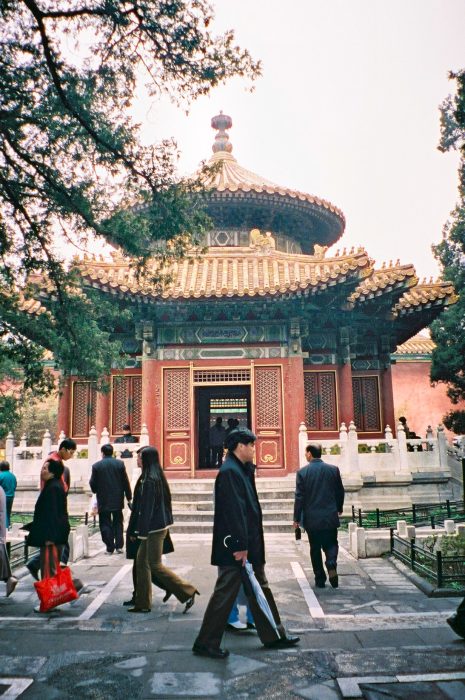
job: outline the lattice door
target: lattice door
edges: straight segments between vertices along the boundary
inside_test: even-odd
[[[377,432],[381,430],[380,412],[379,403],[379,391],[378,378],[374,376],[369,377],[353,377],[352,380],[354,404],[355,424],[358,432]]]
[[[73,381],[73,391],[71,437],[75,438],[88,437],[90,429],[95,424],[96,412],[96,382],[84,381]]]
[[[254,376],[255,398],[255,428],[257,436],[256,452],[257,466],[261,468],[267,467],[272,468],[284,468],[283,449],[283,417],[281,371],[280,367],[269,366],[255,367]]]
[[[338,429],[337,420],[336,389],[335,372],[307,371],[304,376],[305,422],[308,430],[317,431],[334,431]]]
[[[164,454],[163,458],[165,469],[184,470],[191,468],[191,423],[190,374],[188,368],[170,368],[164,370],[163,406],[164,424],[163,428],[164,442]]]
[[[129,424],[134,435],[140,434],[141,428],[142,396],[142,377],[139,375],[118,375],[113,377],[112,392],[112,435],[118,435],[123,433],[123,425]]]

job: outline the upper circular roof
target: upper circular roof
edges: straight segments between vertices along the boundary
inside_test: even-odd
[[[280,186],[248,170],[240,165],[232,154],[232,145],[226,132],[232,125],[232,118],[221,113],[211,119],[211,126],[217,130],[213,147],[213,155],[206,165],[211,168],[206,176],[201,174],[203,182],[210,191],[208,195],[208,211],[217,226],[223,228],[257,228],[290,236],[300,243],[303,252],[312,253],[315,244],[332,246],[341,236],[345,227],[345,218],[342,211],[329,202],[315,196]]]

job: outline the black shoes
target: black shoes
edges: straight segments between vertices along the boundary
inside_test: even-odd
[[[334,566],[334,568],[328,568],[328,576],[330,585],[334,588],[338,588],[338,577],[337,570]]]
[[[197,655],[217,659],[226,659],[229,655],[229,651],[225,649],[218,647],[212,647],[195,642],[192,648],[193,653]]]
[[[199,591],[195,591],[193,595],[186,601],[185,605],[185,609],[183,610],[183,614],[186,614],[190,608],[194,605],[196,595],[199,595]]]
[[[152,609],[148,608],[144,608],[132,607],[133,608],[128,608],[128,612],[133,613],[150,613]]]
[[[456,634],[465,640],[465,622],[463,619],[459,619],[456,613],[446,620],[449,625],[454,632]]]
[[[132,598],[128,600],[123,602],[123,606],[133,606],[135,605],[135,601],[134,596]]]
[[[320,588],[325,588],[325,583],[324,581],[322,582],[315,582],[315,587]]]
[[[288,648],[292,647],[296,645],[300,642],[300,637],[296,636],[288,635],[287,636],[274,640],[276,641],[268,642],[264,643],[264,647],[273,649]]]

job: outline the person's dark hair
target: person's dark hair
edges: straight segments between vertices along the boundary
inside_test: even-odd
[[[56,460],[50,459],[47,460],[48,466],[48,471],[54,475],[54,478],[60,479],[63,474],[64,470],[64,466],[62,462]]]
[[[165,506],[171,511],[171,494],[167,479],[166,478],[159,460],[159,454],[157,449],[151,446],[147,446],[142,448],[139,452],[141,456],[142,466],[142,478],[145,479],[149,478],[154,480],[156,483],[156,496],[157,500],[164,499]]]
[[[124,424],[122,428],[124,432],[125,431],[130,431],[131,429],[129,424]]]
[[[9,471],[10,467],[9,462],[5,460],[4,461],[0,461],[0,471]]]
[[[405,417],[404,416],[400,416],[402,417],[399,417],[399,422],[403,424],[404,426],[407,422],[407,421]]]
[[[309,443],[306,448],[306,452],[310,452],[313,458],[317,458],[315,459],[321,458],[322,452],[322,448],[321,444],[315,443]]]
[[[76,443],[73,439],[69,438],[65,438],[60,444],[58,449],[76,450],[77,449],[77,445]]]
[[[114,449],[113,451],[113,446],[110,444],[105,444],[101,446],[101,451],[103,455],[107,457],[111,457],[113,455]]]
[[[237,447],[239,443],[247,445],[256,441],[256,435],[250,430],[246,428],[241,429],[236,429],[231,431],[225,440],[225,446],[230,452],[234,452]]]
[[[216,419],[216,424],[218,424],[218,425],[222,423],[222,417],[220,416],[219,415]]]

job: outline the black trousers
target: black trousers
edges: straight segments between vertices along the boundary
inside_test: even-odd
[[[196,639],[197,643],[211,647],[219,648],[229,615],[242,584],[241,571],[239,566],[229,566],[227,567],[219,567],[215,588],[206,609],[201,628]],[[277,637],[276,632],[268,619],[259,606],[254,595],[247,595],[249,606],[252,612],[259,638],[264,643],[275,641]],[[266,577],[264,566],[253,566],[254,572],[266,598],[281,636],[285,635],[275,601]]]
[[[322,555],[323,550],[325,554],[326,564],[326,569],[331,568],[336,568],[338,552],[337,528],[332,529],[314,530],[307,531],[310,547],[310,556],[315,578],[315,584],[321,584],[325,583],[327,576],[323,566]]]
[[[457,616],[461,623],[465,626],[465,598],[464,598],[459,605],[456,612]]]
[[[223,456],[224,450],[223,446],[212,446],[210,449],[211,454],[210,465],[212,467],[221,467],[223,460]]]
[[[123,531],[123,514],[122,510],[116,510],[112,511],[99,511],[99,526],[102,539],[108,552],[112,552],[116,549],[123,549],[124,544]]]

